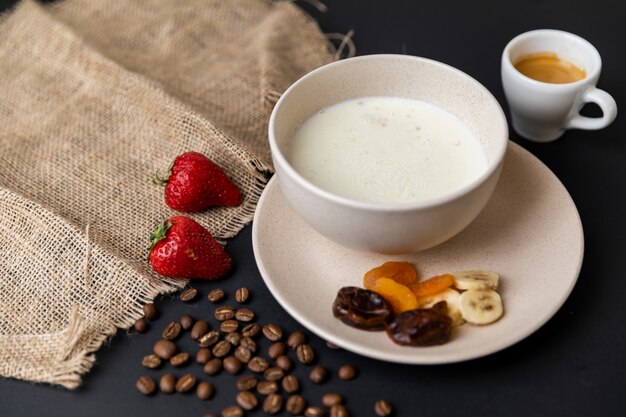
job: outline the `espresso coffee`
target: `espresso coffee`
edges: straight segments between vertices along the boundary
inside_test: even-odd
[[[572,63],[559,58],[556,54],[549,52],[540,52],[521,57],[514,65],[518,71],[528,77],[541,82],[559,84],[575,82],[583,79],[587,76],[585,70],[580,68]]]

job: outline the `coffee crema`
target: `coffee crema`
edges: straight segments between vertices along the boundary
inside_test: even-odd
[[[568,61],[561,59],[555,53],[547,52],[540,52],[521,57],[514,65],[517,70],[524,75],[535,80],[547,83],[562,84],[575,82],[583,79],[587,76],[585,70]]]

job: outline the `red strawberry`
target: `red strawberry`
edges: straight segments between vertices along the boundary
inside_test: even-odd
[[[167,177],[163,179],[157,178],[158,182],[165,187],[164,195],[166,204],[172,209],[182,212],[194,212],[201,211],[213,206],[238,206],[241,200],[241,193],[239,189],[226,175],[221,168],[205,156],[197,152],[186,152],[176,158]]]
[[[160,274],[171,278],[204,279],[216,279],[224,276],[233,268],[233,262],[231,258],[221,245],[214,239],[208,230],[194,220],[185,216],[173,216],[161,224],[151,233],[150,238],[152,243],[149,258],[153,269]]]

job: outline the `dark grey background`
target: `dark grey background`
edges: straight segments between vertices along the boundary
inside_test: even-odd
[[[485,414],[504,416],[626,416],[626,390],[623,383],[626,372],[625,298],[626,210],[626,146],[624,117],[620,114],[612,126],[600,132],[571,131],[556,143],[538,145],[522,140],[512,131],[511,138],[535,154],[559,177],[571,194],[579,210],[585,230],[586,250],[582,272],[574,291],[561,310],[544,327],[517,345],[482,359],[444,366],[404,366],[368,359],[343,351],[329,351],[318,337],[310,336],[323,364],[334,370],[342,363],[352,363],[360,370],[358,379],[346,383],[333,376],[325,386],[304,385],[303,395],[316,403],[324,391],[343,392],[353,416],[373,416],[372,405],[377,398],[387,398],[395,404],[399,416],[469,416]],[[518,33],[537,28],[556,28],[575,32],[592,42],[602,54],[604,69],[598,86],[610,92],[624,111],[626,62],[624,53],[626,2],[603,0],[593,1],[535,0],[514,2],[496,1],[392,1],[327,1],[328,11],[323,14],[304,2],[298,3],[316,18],[324,32],[344,32],[353,29],[358,54],[383,53],[403,53],[436,59],[460,68],[484,84],[506,108],[499,75],[499,58],[504,45]],[[97,352],[97,363],[85,378],[83,388],[73,391],[0,378],[0,416],[144,416],[199,416],[234,403],[234,378],[228,375],[210,378],[217,388],[216,397],[205,403],[190,395],[143,397],[133,388],[137,377],[146,372],[139,364],[166,323],[187,312],[201,318],[209,315],[205,295],[216,284],[196,283],[202,294],[201,301],[188,305],[168,296],[156,301],[163,316],[145,336],[120,332]],[[275,321],[291,332],[300,326],[272,299],[256,268],[251,245],[251,230],[249,226],[227,245],[237,265],[234,275],[218,284],[232,293],[238,286],[248,286],[254,294],[251,304],[263,322]],[[307,370],[300,365],[296,374],[304,378]],[[14,2],[1,0],[0,7],[5,8]],[[589,108],[586,114],[597,115],[597,109]],[[188,371],[203,375],[194,365]]]

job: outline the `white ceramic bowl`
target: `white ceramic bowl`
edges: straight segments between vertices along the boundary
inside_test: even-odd
[[[508,141],[508,129],[505,116],[499,104],[486,88],[466,74],[448,65],[424,58],[401,55],[369,55],[335,62],[312,71],[290,86],[277,103],[272,113],[269,124],[269,141],[276,174],[285,197],[294,210],[314,229],[332,241],[359,250],[390,254],[410,253],[431,248],[453,237],[474,220],[487,203],[499,178]],[[342,101],[367,96],[394,96],[421,100],[442,108],[456,117],[468,127],[480,141],[488,160],[488,170],[467,186],[441,197],[410,204],[373,204],[349,199],[326,191],[308,181],[291,166],[285,157],[289,143],[298,127],[311,116],[324,108]]]

